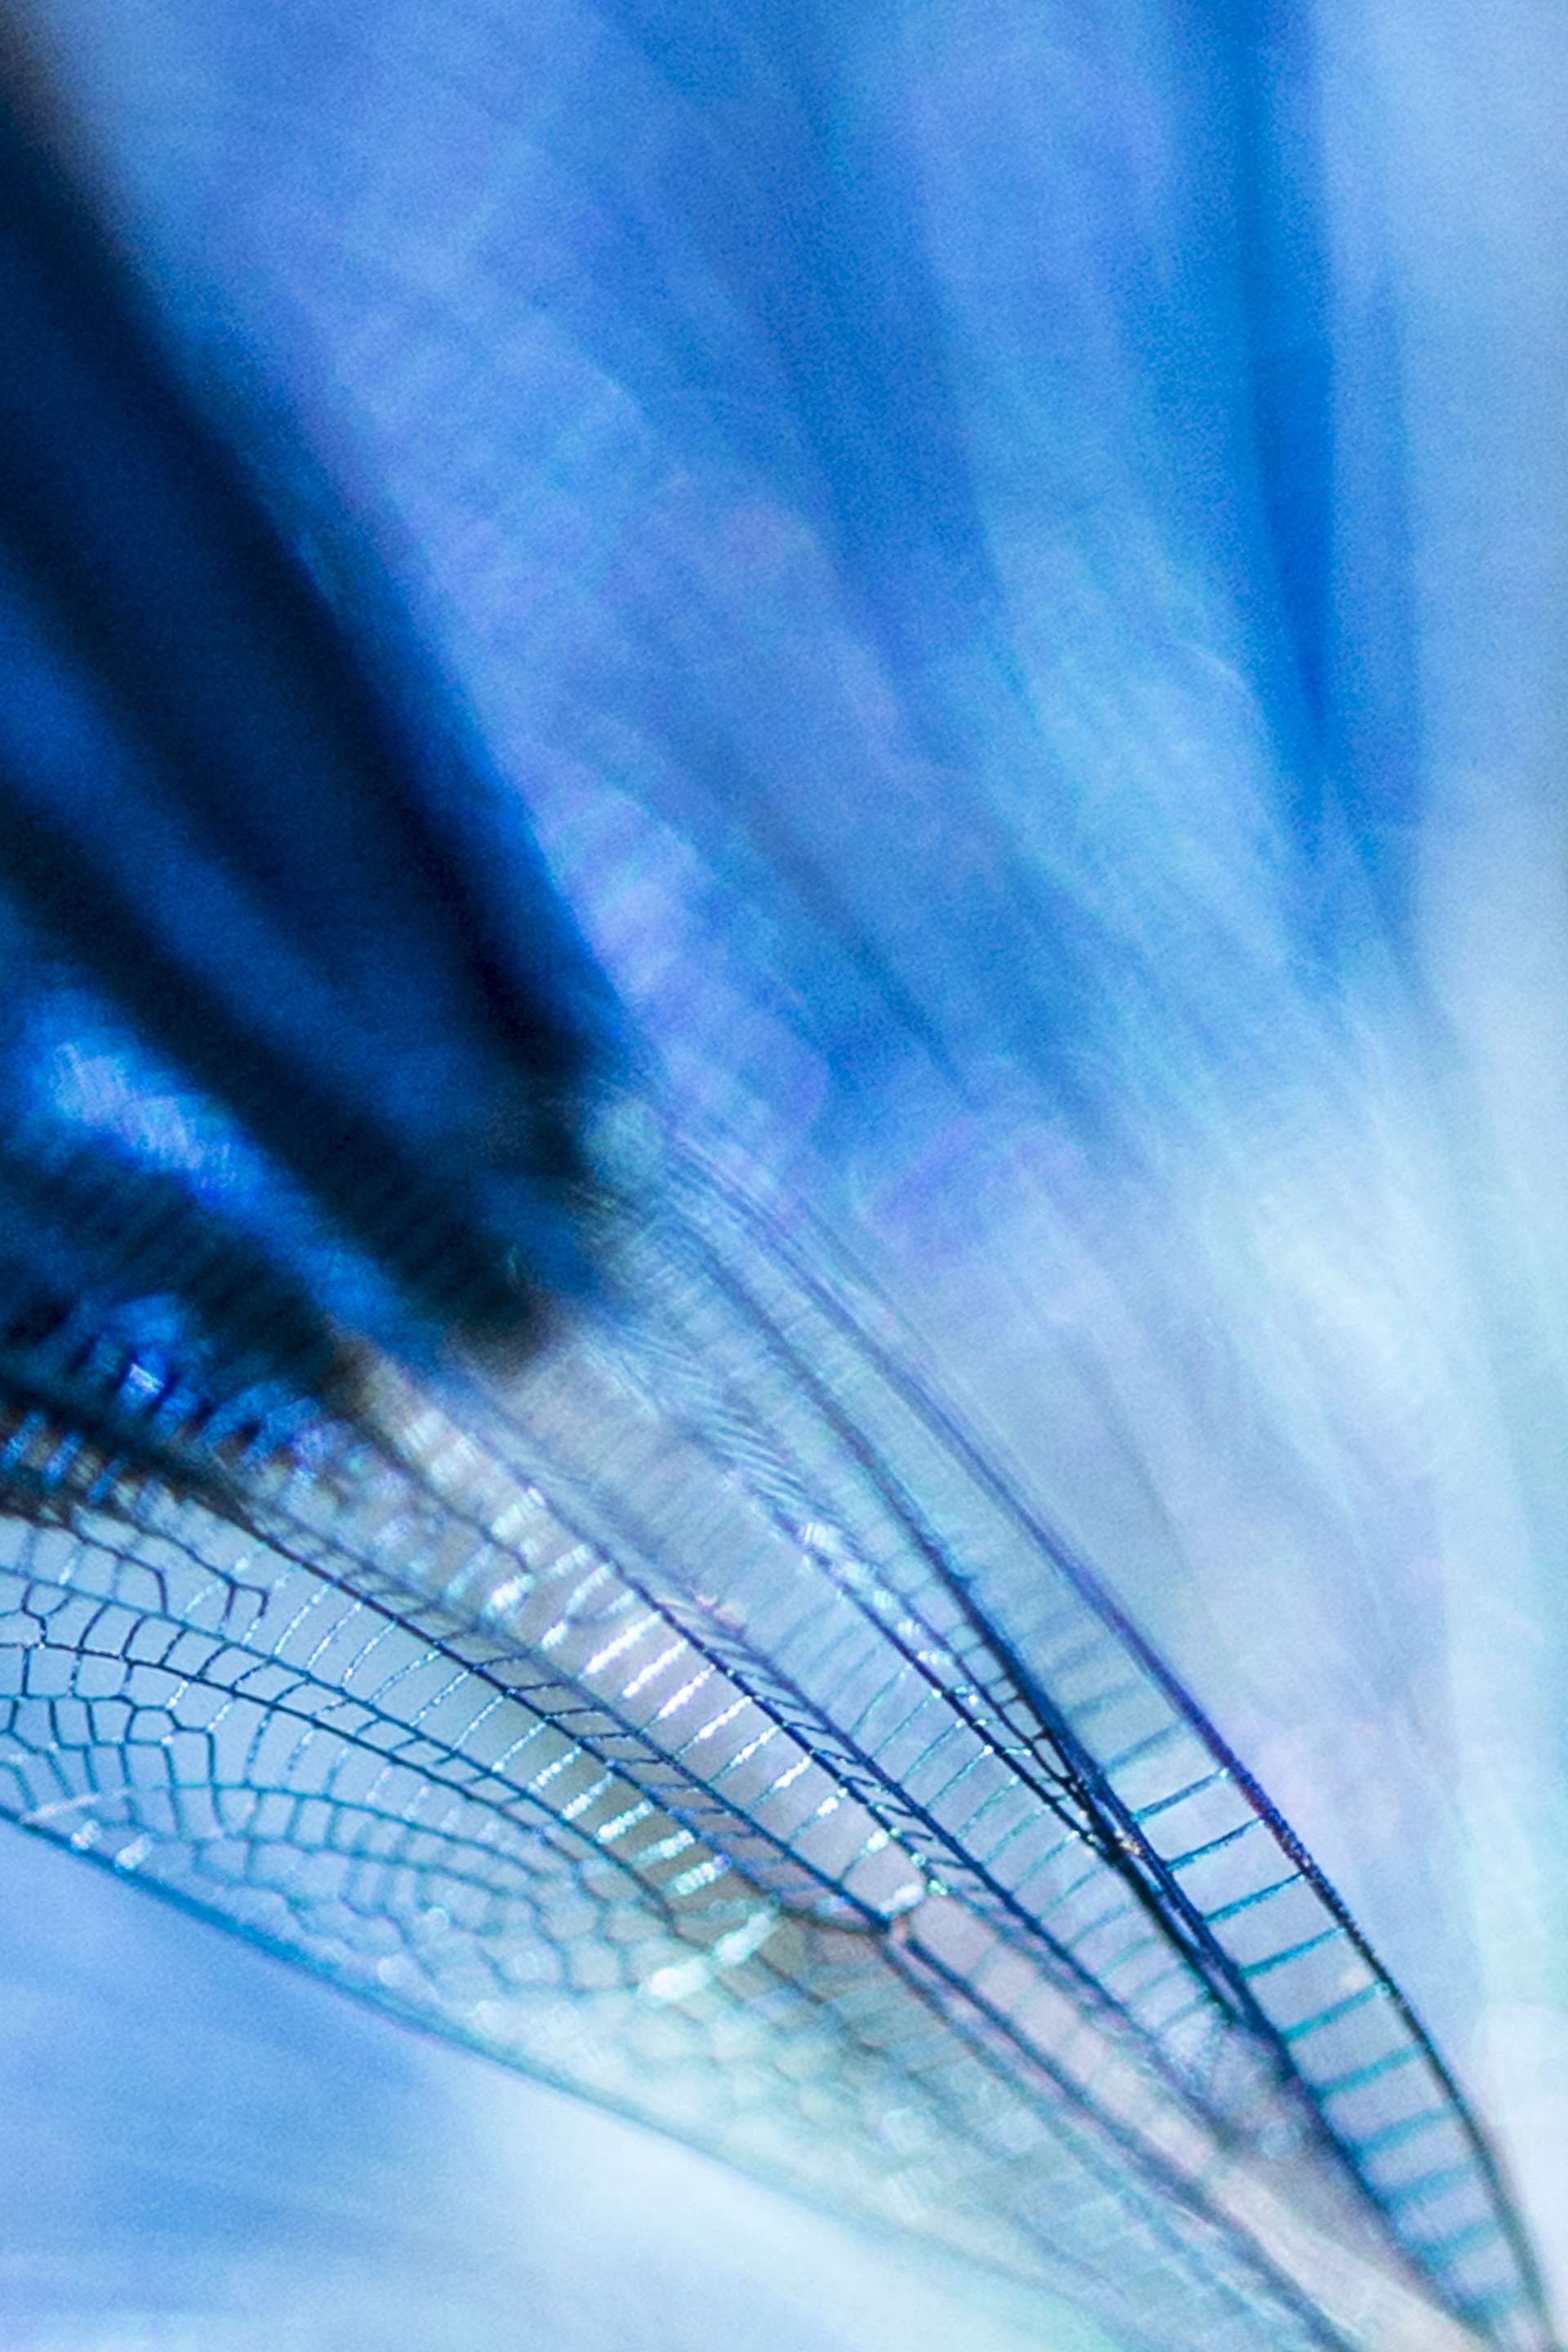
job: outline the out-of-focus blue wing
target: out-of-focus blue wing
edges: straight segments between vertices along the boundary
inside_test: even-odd
[[[176,1300],[227,1364],[319,1386],[336,1350],[328,1322],[389,1321],[386,1291],[412,1325],[513,1336],[550,1291],[582,1279],[574,1223],[590,1191],[582,1126],[614,1057],[611,1001],[541,870],[521,812],[388,614],[363,554],[334,601],[266,506],[237,450],[187,391],[100,236],[28,130],[10,112],[0,121],[0,868],[5,881],[7,1271],[23,1323],[92,1296],[123,1324],[138,1297]]]

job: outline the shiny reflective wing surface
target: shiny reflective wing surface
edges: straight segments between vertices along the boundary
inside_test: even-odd
[[[224,1428],[126,1362],[98,1418],[142,1424],[160,1466],[136,1468],[43,1403],[11,1408],[5,1570],[4,1801],[14,1817],[420,2021],[659,2124],[805,2195],[932,2234],[979,2260],[1073,2294],[1137,2344],[1321,2344],[1548,2341],[1527,2253],[1477,2127],[1396,1990],[1265,1796],[1010,1477],[922,1385],[894,1318],[821,1246],[812,1258],[712,1160],[684,1159],[667,1214],[622,1248],[619,1315],[558,1344],[516,1379],[425,1388],[388,1367],[372,1374],[359,1423],[305,1414],[287,1436]],[[54,1368],[57,1396],[106,1375],[77,1359]]]
[[[1271,934],[1232,966],[1190,950],[1192,887],[1171,891],[1191,1004],[1166,1029],[1161,922],[1129,953],[1148,803],[1133,796],[1120,851],[1073,878],[1031,699],[937,355],[946,295],[918,268],[868,79],[832,95],[811,11],[728,59],[633,5],[605,12],[629,120],[663,124],[681,171],[631,142],[566,333],[533,359],[623,448],[588,486],[595,512],[642,479],[639,435],[692,438],[564,620],[548,611],[513,666],[560,719],[530,794],[554,868],[643,1037],[641,1143],[618,1017],[544,876],[511,785],[445,743],[446,713],[372,650],[165,367],[51,164],[5,129],[9,346],[0,503],[0,822],[6,842],[0,1283],[0,1804],[11,1818],[417,2022],[651,2122],[790,2189],[1073,2296],[1131,2348],[1548,2347],[1541,2289],[1487,2143],[1409,2007],[1268,1798],[1037,1503],[925,1333],[906,1323],[930,1228],[894,1249],[858,1190],[976,1131],[1021,1165],[1041,1101],[1130,1161],[1258,1099],[1308,1034]],[[1058,587],[1089,652],[1175,661],[1158,566],[1134,532]],[[696,306],[684,379],[644,320],[643,245],[668,233],[668,287]],[[576,631],[597,646],[591,691],[574,673]],[[700,192],[673,228],[665,177]],[[577,171],[573,108],[552,128]]]

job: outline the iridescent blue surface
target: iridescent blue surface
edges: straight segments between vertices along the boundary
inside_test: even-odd
[[[246,351],[396,549],[579,917],[692,1121],[720,1124],[868,1253],[958,1388],[1000,1431],[1316,1850],[1496,2123],[1551,2258],[1563,2202],[1565,1832],[1561,1714],[1564,1223],[1560,695],[1563,621],[1562,27],[1546,10],[1511,4],[1481,28],[1456,8],[1380,0],[1270,24],[1222,7],[792,9],[756,24],[709,7],[132,6],[103,16],[58,0],[41,13],[185,347],[232,375]],[[188,1166],[190,1100],[128,1073],[123,1045],[68,1017],[44,1055],[58,1116],[121,1137],[146,1166]],[[366,918],[367,992],[430,1010],[439,1076],[405,1107],[410,1127],[453,1112],[454,1031],[380,899]],[[302,1214],[210,1139],[205,1151],[316,1283]],[[254,2209],[193,2234],[199,2265],[268,2235]],[[303,2344],[370,2341],[368,2259],[340,2327]],[[304,1990],[294,2032],[373,2046]],[[250,1962],[190,1944],[190,1999]],[[367,2116],[364,2145],[416,2171],[403,2121]],[[361,2158],[317,2148],[323,2179]]]

